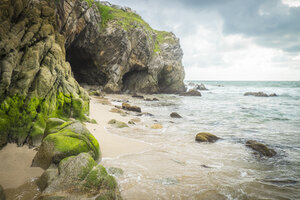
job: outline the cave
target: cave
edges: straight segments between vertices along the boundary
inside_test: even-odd
[[[152,77],[147,70],[148,70],[148,68],[144,68],[142,69],[138,67],[134,67],[122,77],[122,85],[123,83],[122,91],[124,92],[137,93],[135,92],[148,93],[152,93],[156,91],[156,87],[152,87],[153,79]]]
[[[94,57],[94,55],[92,55],[83,48],[78,47],[72,44],[67,48],[66,53],[66,60],[70,63],[74,77],[79,84],[96,85],[104,86],[106,84],[108,80],[107,75],[98,68],[95,64],[94,60],[90,59]]]

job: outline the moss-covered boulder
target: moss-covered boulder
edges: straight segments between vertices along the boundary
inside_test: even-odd
[[[72,199],[86,199],[91,198],[93,199],[103,197],[109,197],[106,199],[121,199],[119,191],[116,180],[106,172],[106,169],[101,165],[97,165],[93,158],[90,154],[86,153],[81,153],[80,155],[68,157],[60,161],[58,169],[49,169],[45,171],[38,181],[38,185],[43,192],[41,196],[42,198],[51,197],[58,197]]]
[[[77,121],[72,121],[70,122],[66,122],[61,125],[49,129],[50,133],[44,138],[39,150],[33,160],[32,166],[37,166],[42,168],[47,169],[52,163],[57,164],[63,159],[70,156],[77,155],[83,152],[89,152],[94,159],[97,160],[101,157],[100,153],[99,144],[97,140],[94,137],[81,122]],[[55,130],[55,132],[51,132],[51,130]]]
[[[197,134],[195,140],[198,142],[207,142],[211,143],[216,142],[219,138],[220,140],[220,138],[210,133],[205,132],[201,132]]]
[[[276,155],[276,151],[268,147],[264,144],[258,142],[254,140],[249,140],[246,142],[246,146],[250,148],[255,151],[255,153],[260,155],[261,156],[272,157]]]
[[[117,128],[121,128],[130,127],[124,122],[118,121],[118,120],[113,119],[109,121],[108,124],[110,124],[114,127]]]

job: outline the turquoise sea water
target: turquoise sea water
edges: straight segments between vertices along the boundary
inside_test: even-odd
[[[134,131],[123,130],[116,133],[152,144],[155,148],[151,151],[138,155],[129,155],[114,160],[107,161],[106,165],[122,166],[128,173],[120,181],[124,196],[129,199],[136,195],[148,199],[202,199],[218,199],[219,194],[228,199],[300,199],[300,82],[261,82],[197,81],[186,81],[186,85],[190,88],[189,83],[204,83],[209,91],[201,91],[202,97],[183,97],[176,95],[158,95],[160,102],[147,102],[140,100],[134,100],[134,104],[141,106],[144,112],[154,113],[154,116],[144,118],[145,122],[151,120],[164,126],[162,130],[155,131],[147,129],[146,125]],[[253,155],[251,150],[245,147],[245,141],[252,139],[266,144],[278,153],[274,158],[259,158]],[[223,139],[213,144],[201,144],[194,141],[195,134],[205,131],[212,133]],[[276,93],[278,97],[264,97],[242,96],[247,92],[259,92]],[[183,119],[173,119],[168,116],[172,112],[176,112],[182,115]],[[125,185],[131,181],[138,185],[135,189],[129,188]],[[153,191],[148,195],[140,191]]]

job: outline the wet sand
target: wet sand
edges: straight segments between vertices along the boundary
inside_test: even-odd
[[[36,151],[27,147],[28,146],[19,147],[15,144],[7,144],[0,152],[0,183],[4,189],[11,188],[16,188],[20,186],[26,182],[31,181],[31,178],[38,177],[42,174],[44,170],[38,167],[31,167],[32,160],[36,153]]]
[[[99,102],[104,101],[98,98],[92,98],[90,102],[90,118],[96,120],[98,124],[93,124],[87,123],[86,126],[99,142],[102,154],[102,158],[111,158],[133,153],[138,153],[150,150],[152,147],[147,143],[132,139],[113,134],[113,131],[109,131],[105,128],[110,126],[108,123],[109,120],[114,119],[127,123],[131,119],[135,117],[131,116],[122,116],[119,114],[110,112],[111,108],[115,107],[112,105],[104,105]],[[128,129],[129,132],[131,127],[127,127],[122,129]]]

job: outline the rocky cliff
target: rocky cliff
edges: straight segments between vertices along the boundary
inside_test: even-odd
[[[68,39],[66,45],[67,59],[70,63],[75,77],[79,83],[83,83],[102,86],[105,91],[110,92],[132,92],[155,93],[161,92],[168,93],[176,93],[184,91],[183,81],[184,77],[184,70],[181,61],[183,54],[178,40],[173,33],[153,30],[143,19],[129,8],[123,8],[104,2],[95,2],[96,9],[91,5],[96,15],[89,16],[85,22],[86,26],[83,28],[82,23],[78,23],[72,35],[68,30],[75,25],[68,24],[66,29],[62,31]],[[74,16],[68,21],[73,22],[78,16]]]
[[[86,121],[89,110],[89,97],[77,82],[92,85],[96,85],[108,92],[134,92],[155,93],[159,92],[176,93],[184,90],[183,78],[184,72],[181,62],[182,54],[178,39],[171,33],[153,30],[142,18],[130,9],[117,7],[106,2],[101,3],[90,0],[58,0],[54,1],[46,0],[2,0],[0,4],[0,130],[0,148],[8,142],[17,142],[20,146],[26,142],[32,145],[39,145],[42,139],[46,125],[46,120],[50,117],[56,117],[64,119],[75,118]]]

